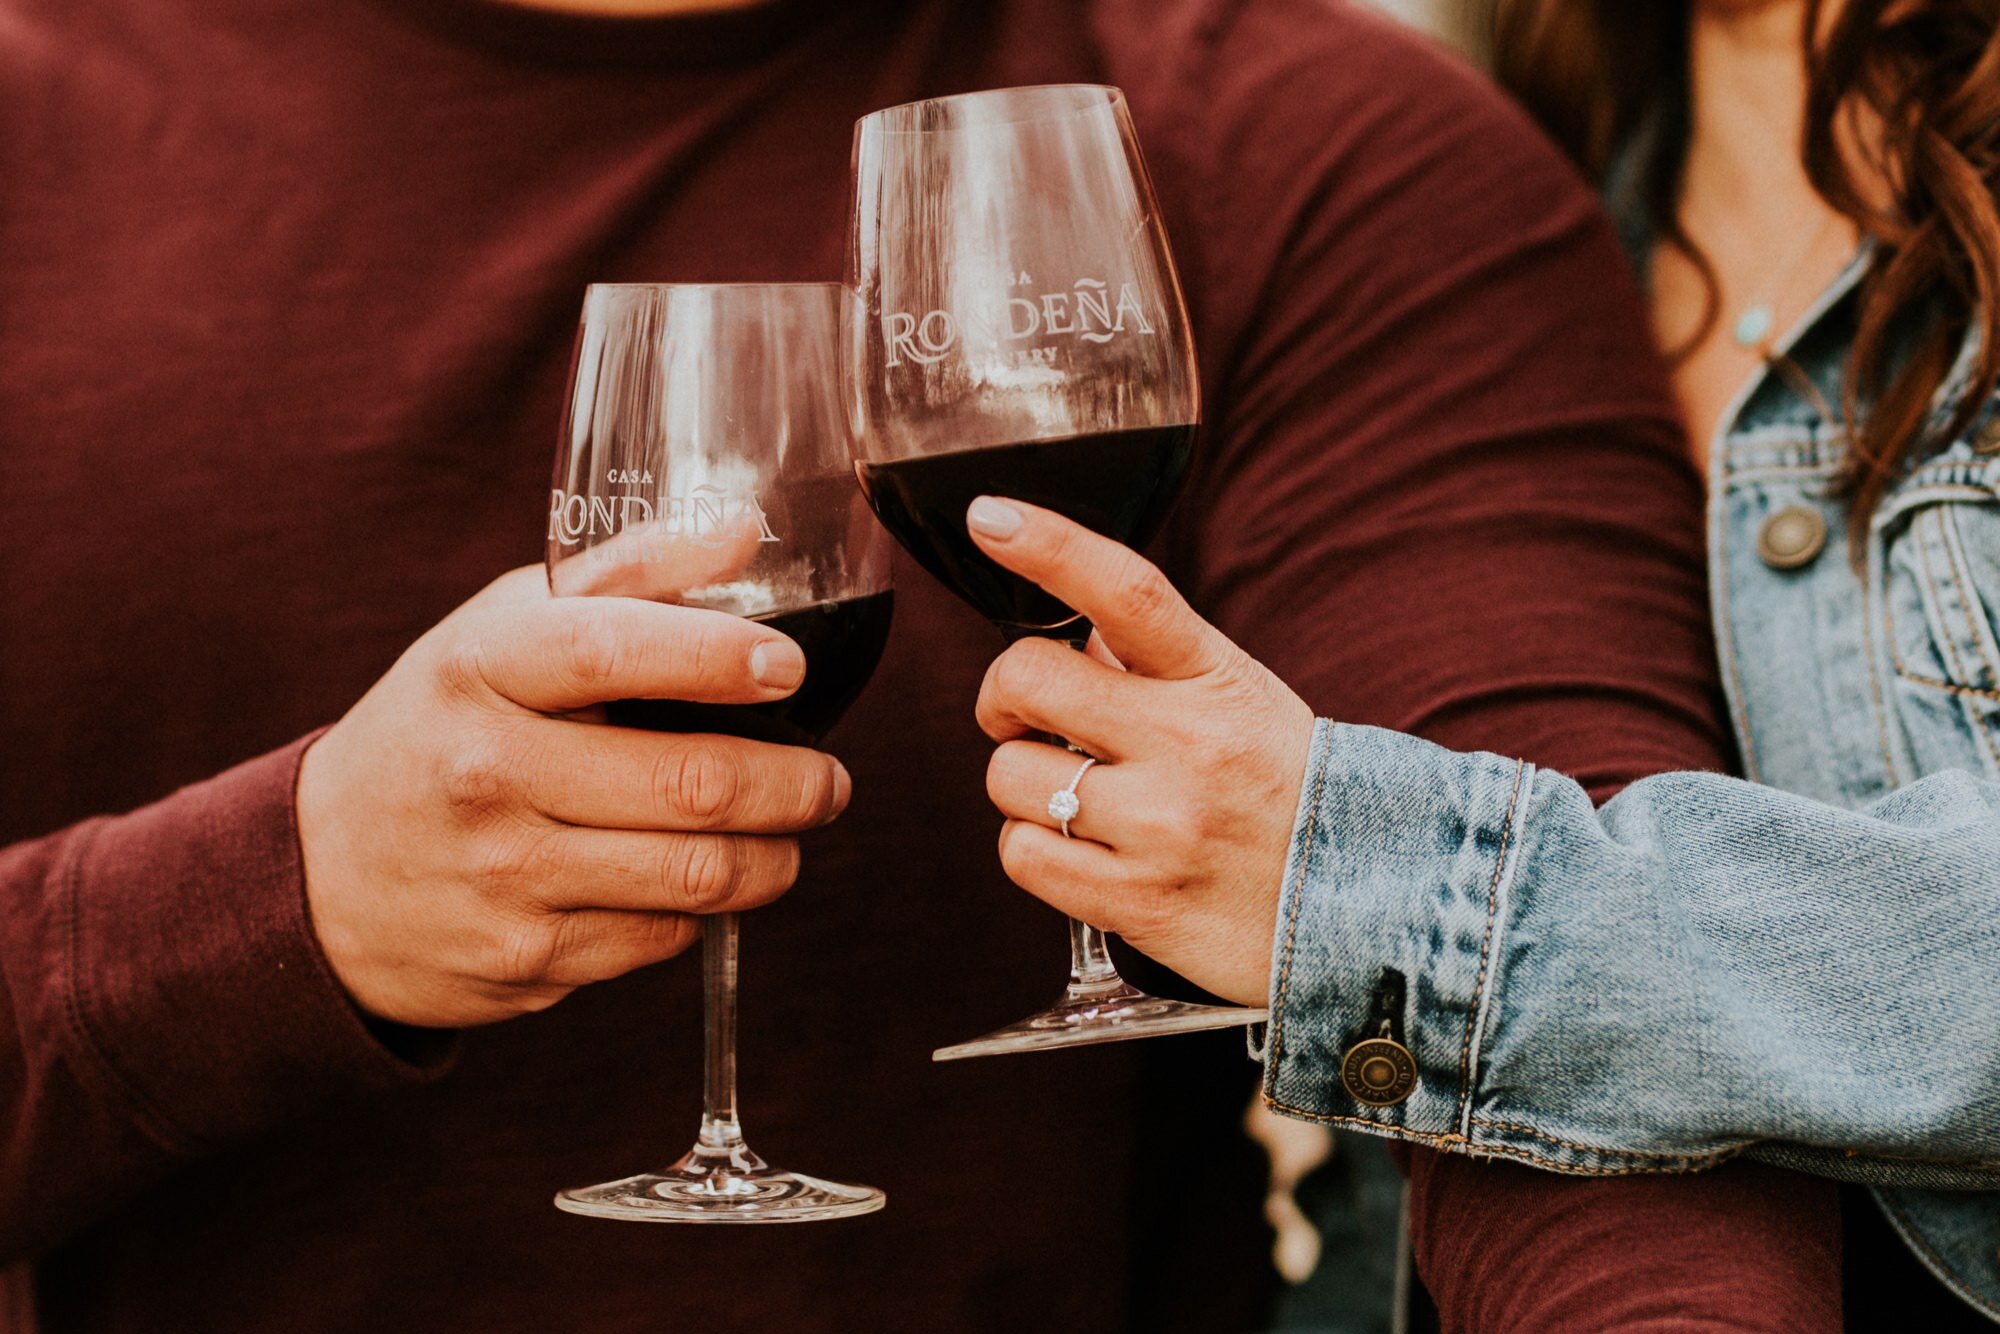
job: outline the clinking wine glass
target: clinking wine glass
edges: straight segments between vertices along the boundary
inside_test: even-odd
[[[979,495],[1009,496],[1051,509],[1124,543],[1143,546],[1163,522],[1190,462],[1200,417],[1198,374],[1187,314],[1123,93],[1105,86],[1060,85],[985,92],[912,103],[871,114],[856,124],[844,342],[857,476],[881,522],[929,572],[995,623],[1008,640],[1042,635],[1083,649],[1092,627],[1071,608],[985,557],[966,532],[966,507]],[[1055,1006],[993,1033],[933,1053],[940,1060],[1244,1025],[1266,1018],[1262,1010],[1197,1004],[1148,996],[1120,978],[1098,929],[1072,919],[1070,982]]]
[[[745,707],[634,699],[607,706],[609,723],[660,730],[730,734],[778,744],[814,746],[862,691],[886,644],[892,609],[888,540],[868,513],[852,479],[838,357],[840,290],[836,284],[738,285],[595,285],[588,290],[573,365],[569,409],[556,463],[546,561],[554,594],[640,597],[750,616],[789,635],[804,649],[808,671],[797,693],[782,701]],[[737,916],[719,913],[703,921],[705,1064],[703,1111],[695,1147],[669,1168],[558,1194],[557,1207],[584,1215],[639,1221],[734,1224],[815,1221],[873,1212],[885,1203],[882,1191],[774,1169],[747,1147],[736,1108]]]

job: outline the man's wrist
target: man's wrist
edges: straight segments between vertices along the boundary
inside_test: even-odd
[[[124,816],[95,822],[80,832],[60,871],[62,907],[69,920],[61,966],[75,1040],[87,1062],[115,1087],[142,1128],[163,1145],[183,1152],[249,1134],[331,1096],[423,1079],[440,1068],[446,1053],[423,1051],[415,1061],[377,1040],[334,976],[314,934],[306,900],[293,793],[307,737]]]

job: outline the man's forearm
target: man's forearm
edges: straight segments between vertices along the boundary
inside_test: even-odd
[[[402,1084],[428,1074],[376,1040],[325,967],[306,911],[291,801],[302,741],[124,816],[94,820],[0,852],[0,1114],[0,1260],[36,1255],[177,1162],[253,1134],[341,1095]]]

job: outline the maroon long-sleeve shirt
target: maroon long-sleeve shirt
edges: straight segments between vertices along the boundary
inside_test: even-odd
[[[849,815],[810,843],[801,887],[746,929],[743,1102],[755,1144],[778,1162],[885,1186],[891,1206],[870,1220],[769,1232],[620,1226],[557,1215],[552,1191],[670,1161],[688,1142],[698,1103],[697,967],[686,959],[584,992],[546,1013],[460,1035],[451,1053],[385,1046],[350,1006],[313,941],[291,808],[299,738],[337,717],[416,635],[500,570],[536,559],[571,330],[589,280],[821,279],[839,274],[851,120],[877,105],[983,86],[1091,79],[1128,89],[1188,285],[1210,408],[1204,455],[1162,551],[1201,607],[1326,714],[1530,757],[1606,790],[1645,771],[1721,763],[1698,556],[1697,498],[1624,264],[1581,183],[1466,71],[1383,22],[1323,0],[786,0],[722,18],[615,21],[533,14],[470,0],[0,0],[0,1254],[51,1330],[999,1329],[1254,1324],[1257,1166],[1234,1128],[1250,1078],[1234,1035],[934,1067],[927,1053],[1043,1002],[1061,982],[1060,923],[999,876],[971,700],[996,640],[981,621],[904,565],[895,634],[875,684],[834,739],[857,783]]]

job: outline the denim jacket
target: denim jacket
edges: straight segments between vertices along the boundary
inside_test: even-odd
[[[1845,504],[1827,493],[1845,441],[1837,411],[1864,252],[1784,341],[1819,393],[1770,372],[1744,388],[1711,446],[1709,536],[1713,609],[1725,686],[1748,779],[1678,772],[1640,780],[1600,809],[1565,776],[1497,755],[1455,753],[1398,733],[1320,721],[1298,809],[1276,929],[1263,1097],[1285,1115],[1581,1175],[1699,1170],[1740,1154],[1872,1186],[1893,1224],[1929,1269],[1974,1306],[2000,1321],[2000,1192],[2000,1117],[2000,454],[2000,403],[1990,404],[1971,433],[1908,472],[1872,518],[1861,573],[1849,559]],[[1402,1100],[1379,1107],[1354,1095],[1342,1062],[1360,1041],[1384,1035],[1410,1052],[1417,1082]],[[1941,403],[1969,373],[1969,347]]]

